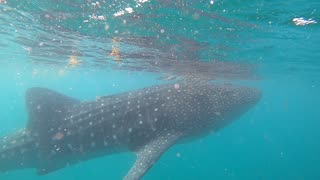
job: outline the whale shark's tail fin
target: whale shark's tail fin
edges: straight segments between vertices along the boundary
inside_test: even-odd
[[[61,123],[62,117],[66,115],[74,105],[81,102],[77,100],[45,88],[32,88],[27,90],[26,95],[26,102],[29,118],[27,128],[19,130],[6,136],[0,138],[0,171],[7,171],[25,168],[37,168],[40,174],[44,174],[59,168],[60,167],[47,167],[49,163],[46,161],[47,155],[50,150],[50,144],[52,136],[50,130],[52,128],[56,129]]]
[[[33,140],[29,131],[25,129],[21,129],[14,132],[12,133],[0,138],[0,172],[4,172],[12,170],[32,167],[32,163],[36,163],[34,158],[36,154],[34,150],[35,149],[35,145]]]

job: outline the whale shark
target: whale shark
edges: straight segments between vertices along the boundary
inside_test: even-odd
[[[124,176],[124,180],[140,180],[165,152],[174,144],[187,142],[218,131],[253,107],[260,99],[262,94],[260,89],[241,85],[205,83],[178,83],[153,86],[113,95],[99,97],[91,101],[81,101],[47,88],[35,87],[27,90],[25,98],[28,115],[28,121],[26,127],[0,138],[0,171],[5,172],[24,168],[36,169],[37,174],[44,175],[77,163],[107,155],[123,152],[134,152],[137,157],[129,172]]]

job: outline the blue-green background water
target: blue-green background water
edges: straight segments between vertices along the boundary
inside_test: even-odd
[[[301,17],[320,21],[320,4],[317,0],[311,1],[296,0],[285,2],[256,0],[252,1],[214,1],[212,6],[209,1],[150,1],[135,9],[133,13],[117,17],[112,15],[125,7],[134,7],[135,1],[100,2],[101,8],[93,7],[92,2],[82,1],[48,1],[12,1],[0,2],[0,105],[0,134],[4,135],[24,126],[27,122],[27,115],[24,102],[24,94],[27,88],[38,86],[51,88],[80,99],[87,100],[103,95],[113,94],[139,88],[168,82],[161,79],[163,69],[156,71],[150,67],[139,69],[139,62],[145,62],[149,60],[164,61],[173,54],[175,58],[180,59],[191,57],[196,61],[209,61],[213,59],[236,63],[250,63],[256,65],[259,78],[244,81],[263,89],[263,97],[257,106],[230,125],[217,133],[189,143],[173,146],[147,174],[143,179],[292,179],[299,180],[320,179],[320,130],[319,114],[320,100],[320,23],[299,26],[294,24],[293,19]],[[0,180],[35,179],[43,180],[60,179],[121,179],[133,164],[135,157],[132,153],[123,153],[95,159],[60,170],[45,176],[37,176],[34,170],[27,169],[0,174]],[[137,62],[135,71],[124,68],[110,54],[113,45],[120,48],[120,55],[129,54],[120,58],[120,63]],[[87,17],[94,14],[106,16],[106,20],[95,20]],[[70,66],[70,56],[75,56],[81,62]],[[114,38],[128,39],[120,42],[112,42]],[[132,56],[145,53],[150,56]]]

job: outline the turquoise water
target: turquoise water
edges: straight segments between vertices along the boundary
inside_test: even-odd
[[[235,83],[245,83],[262,88],[263,98],[254,108],[230,125],[217,133],[186,144],[176,145],[166,152],[150,171],[146,175],[144,179],[276,179],[313,180],[320,179],[320,155],[319,131],[320,83],[320,2],[313,0],[306,1],[296,0],[285,2],[256,0],[252,1],[189,1],[128,1],[100,2],[80,0],[56,1],[42,0],[33,1],[17,0],[0,0],[0,80],[1,84],[0,95],[0,134],[4,135],[25,126],[27,122],[27,116],[24,99],[26,89],[37,86],[50,88],[82,100],[90,100],[98,96],[118,93],[175,80],[167,77],[182,77],[191,70],[215,80],[231,81]],[[0,180],[35,179],[43,180],[58,179],[120,179],[128,172],[136,157],[130,153],[123,153],[95,159],[68,167],[44,176],[37,176],[34,169],[14,171],[0,174]],[[215,68],[208,71],[217,71],[213,78],[211,73],[201,71],[193,62],[202,63],[221,61],[239,68],[231,69],[228,76]],[[237,70],[247,67],[254,68],[254,72],[242,73]],[[235,66],[240,63],[246,67]]]

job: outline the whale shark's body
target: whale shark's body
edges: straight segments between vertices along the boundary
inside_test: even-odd
[[[170,146],[182,140],[216,131],[223,127],[252,107],[260,98],[261,94],[259,90],[247,87],[228,85],[219,85],[204,83],[196,83],[192,84],[174,84],[155,86],[121,94],[102,97],[90,102],[83,102],[44,88],[30,88],[26,94],[26,103],[29,115],[29,119],[27,127],[0,139],[0,171],[7,171],[22,168],[36,168],[39,174],[46,174],[72,164],[96,157],[119,152],[131,151],[136,153],[137,159],[133,166],[124,179],[129,180],[136,180],[141,178]]]

